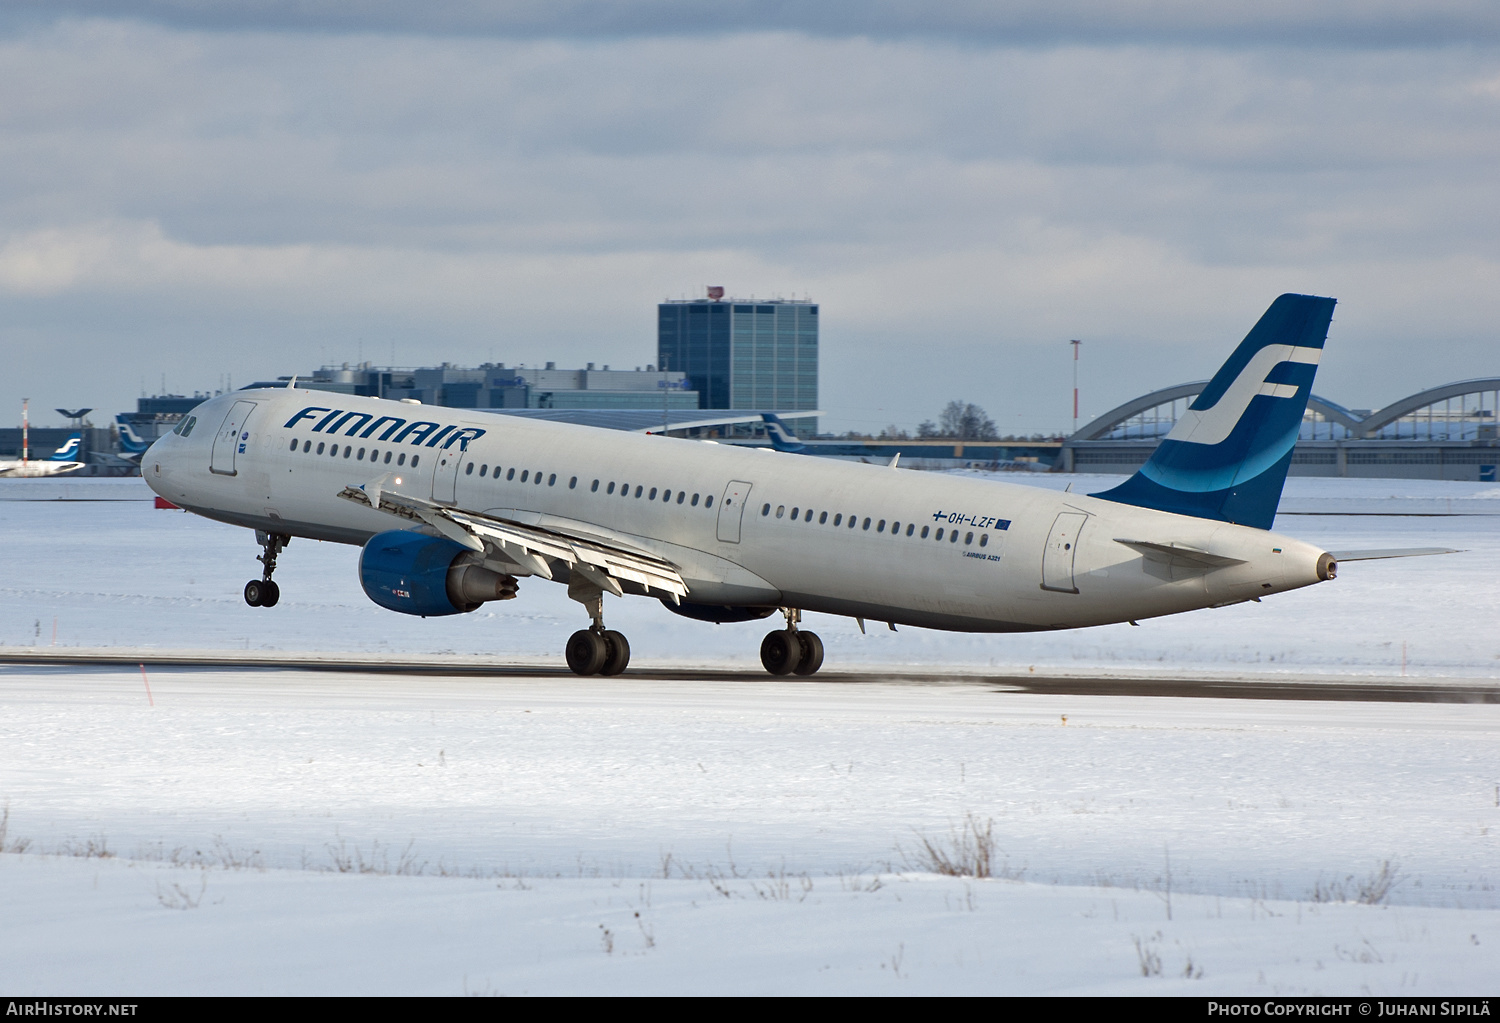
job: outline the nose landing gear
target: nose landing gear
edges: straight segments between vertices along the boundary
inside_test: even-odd
[[[824,657],[824,648],[821,640],[816,633],[797,629],[801,619],[800,610],[792,608],[781,608],[788,624],[786,629],[770,632],[761,643],[761,659],[766,670],[775,675],[796,674],[806,676],[816,673],[822,665]]]
[[[256,557],[264,566],[262,579],[249,581],[244,587],[244,598],[247,604],[253,607],[273,607],[279,602],[279,587],[272,578],[276,565],[278,553],[290,543],[289,535],[269,533],[257,529],[256,540],[264,548],[264,553]]]

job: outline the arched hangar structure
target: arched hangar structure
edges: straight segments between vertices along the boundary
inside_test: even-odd
[[[1386,477],[1495,481],[1500,452],[1496,426],[1500,403],[1500,377],[1459,381],[1419,392],[1376,410],[1351,409],[1314,394],[1310,399],[1290,471],[1292,475],[1319,476]],[[1195,381],[1157,390],[1124,403],[1085,425],[1064,443],[1056,466],[1062,471],[1126,473],[1137,471],[1208,382]]]

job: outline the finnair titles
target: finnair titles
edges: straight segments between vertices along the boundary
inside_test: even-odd
[[[810,675],[823,664],[823,644],[800,624],[806,610],[953,632],[1020,632],[1104,625],[1238,603],[1333,579],[1338,560],[1429,553],[1435,550],[1335,553],[1270,531],[1335,305],[1329,298],[1285,294],[1277,298],[1140,471],[1117,488],[1089,495],[551,422],[288,388],[245,390],[206,401],[143,455],[143,474],[156,493],[191,512],[255,530],[264,571],[243,590],[250,606],[277,605],[276,559],[294,536],[359,545],[359,579],[370,600],[393,611],[430,618],[472,612],[486,602],[516,598],[523,578],[563,584],[591,623],[567,640],[566,663],[577,674],[619,674],[631,659],[627,637],[605,626],[606,595],[656,598],[671,612],[704,622],[741,622],[782,614],[785,625],[764,636],[760,655],[768,672]]]

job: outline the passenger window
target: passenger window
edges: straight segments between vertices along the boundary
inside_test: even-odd
[[[770,511],[770,507],[769,503],[764,503],[762,511],[762,516],[764,517],[768,516]]]
[[[392,452],[387,451],[384,456],[384,464],[390,464],[392,457]]]
[[[557,478],[555,473],[549,474],[548,483],[548,487],[555,485],[556,479]]]
[[[523,483],[527,482],[529,475],[529,470],[522,470],[520,481]]]
[[[600,480],[596,479],[592,483],[591,488],[591,492],[597,492],[599,488],[600,484]]]
[[[879,520],[877,527],[877,533],[883,533],[886,525],[886,520]]]
[[[654,501],[658,492],[657,488],[652,487],[649,492],[648,499]]]
[[[616,486],[615,482],[610,482],[607,488],[606,493],[610,495],[614,493]]]
[[[783,517],[785,512],[785,507],[782,505],[777,507],[776,512],[776,517],[779,519]]]
[[[841,525],[843,517],[841,513],[837,513],[834,518],[833,523],[836,527]]]
[[[397,460],[397,465],[400,466],[404,465],[407,457],[405,453],[401,453]],[[321,444],[320,446],[320,452],[321,450]]]
[[[533,473],[533,481],[535,485],[541,485],[543,481],[543,475],[539,470]],[[555,481],[555,473],[553,478]]]
[[[309,452],[311,448],[312,443],[309,439],[309,441],[304,441],[302,447],[303,453]],[[321,453],[322,448],[320,444],[319,449],[319,453]]]
[[[470,462],[466,464],[465,475],[472,475],[474,470],[474,463]]]
[[[944,536],[944,530],[941,526],[936,530],[935,539],[937,541],[941,541]],[[925,527],[924,532],[925,534]]]
[[[988,534],[986,533],[981,535],[980,540],[979,546],[983,547],[987,546],[988,538]]]
[[[922,539],[926,539],[929,534],[929,527],[924,525],[921,530],[920,537]]]
[[[712,495],[708,495],[705,499],[704,504],[705,508],[711,508],[713,503],[714,499]]]
[[[515,476],[515,468],[513,467],[507,471],[506,477],[507,481],[513,480]]]
[[[906,528],[906,536],[910,537],[913,533],[914,529],[914,524],[909,523]]]
[[[628,497],[629,495],[630,486],[627,482],[621,485],[620,493],[624,497]]]
[[[344,458],[349,458],[352,450],[352,446],[346,445],[344,449]]]
[[[680,490],[677,495],[676,502],[677,504],[681,505],[686,497],[686,493]]]
[[[361,447],[358,452],[357,460],[364,460],[366,452],[365,448]]]
[[[967,532],[964,541],[965,545],[971,545],[973,541],[974,536],[973,532]]]
[[[863,523],[863,530],[868,531],[869,527],[870,529],[871,520],[869,517],[865,517]]]
[[[291,442],[290,451],[294,453],[296,452],[298,447],[299,442],[297,438],[293,438]]]
[[[420,456],[415,454],[412,457],[411,464],[414,469],[418,466]]]
[[[483,478],[487,476],[488,468],[489,468],[487,464],[481,464],[479,475]]]
[[[671,490],[664,490],[663,493],[662,500],[666,503],[670,503],[671,497]]]
[[[825,524],[828,518],[828,514],[825,510],[824,512],[820,513],[818,520],[819,524]]]
[[[691,502],[691,506],[697,506],[699,502],[699,494],[695,493],[692,497]]]
[[[642,485],[637,485],[635,488],[635,496],[638,500],[642,495],[644,489]]]
[[[570,479],[569,485],[569,489],[576,489],[576,487],[579,479],[575,476]]]
[[[950,543],[956,543],[959,535],[957,530],[955,530],[950,533]]]
[[[371,449],[369,457],[372,463],[377,462],[379,457],[379,453],[377,449]]]
[[[900,522],[893,522],[891,527],[891,531],[892,535],[898,534],[900,529]]]

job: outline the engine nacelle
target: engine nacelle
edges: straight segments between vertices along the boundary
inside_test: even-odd
[[[474,611],[485,601],[515,598],[516,579],[485,568],[469,550],[451,540],[403,530],[394,530],[374,535],[363,547],[360,560],[360,578],[363,589],[372,601],[390,610],[425,617],[450,615]]]

